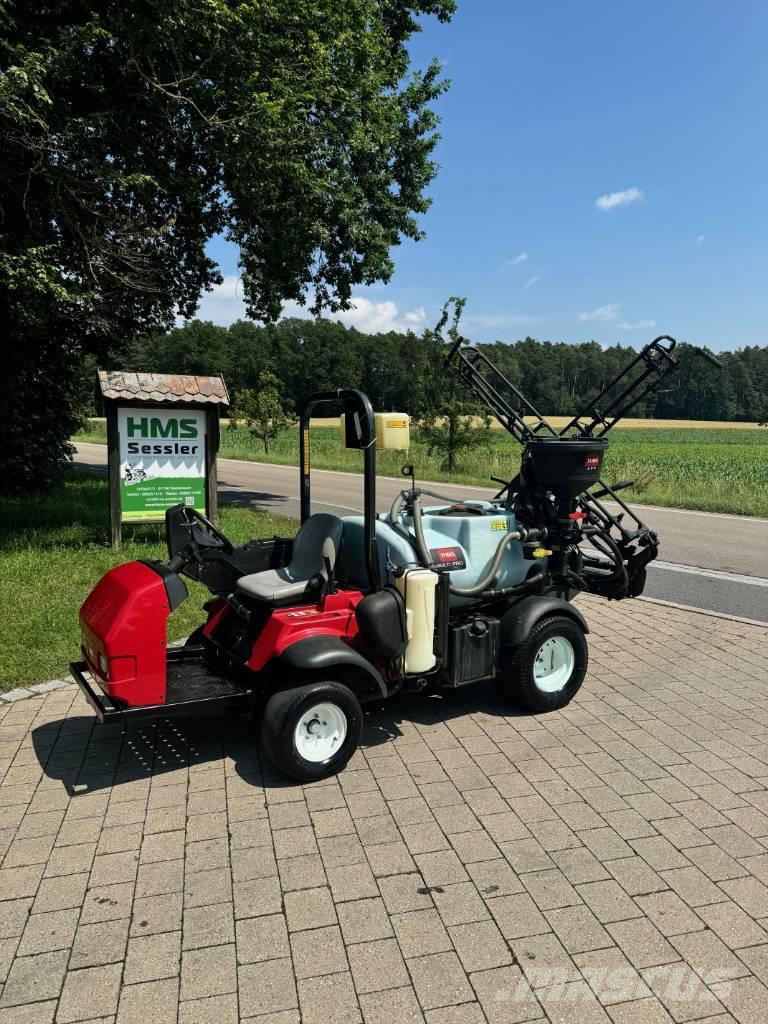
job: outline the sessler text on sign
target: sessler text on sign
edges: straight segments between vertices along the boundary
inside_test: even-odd
[[[180,502],[206,514],[206,413],[201,410],[124,405],[117,408],[117,423],[119,438],[121,518],[125,521],[163,519],[167,508]]]

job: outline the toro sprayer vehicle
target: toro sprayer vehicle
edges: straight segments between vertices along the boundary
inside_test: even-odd
[[[405,447],[408,427],[406,416],[374,413],[364,393],[346,389],[315,394],[303,405],[300,422],[301,527],[294,539],[254,540],[238,548],[198,512],[178,505],[166,513],[168,561],[135,561],[108,571],[81,607],[82,661],[72,664],[73,675],[101,721],[252,710],[259,719],[262,748],[279,769],[300,780],[316,779],[342,770],[360,742],[364,704],[402,692],[455,687],[492,679],[505,699],[537,713],[564,707],[578,691],[587,670],[587,622],[570,600],[581,591],[619,600],[642,593],[647,565],[657,555],[658,539],[615,493],[630,481],[609,487],[599,479],[609,429],[676,367],[674,339],[658,337],[563,430],[554,429],[476,347],[466,346],[455,332],[444,362],[523,447],[519,470],[491,500],[456,500],[416,486],[412,476],[387,513],[376,515],[375,447]],[[335,516],[310,510],[310,420],[314,411],[341,405],[346,445],[364,451],[364,506],[362,515]],[[166,647],[166,619],[188,595],[183,575],[208,587],[207,620],[181,649]]]

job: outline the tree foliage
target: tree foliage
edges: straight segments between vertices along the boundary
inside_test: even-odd
[[[241,419],[245,421],[252,435],[262,442],[265,453],[269,454],[269,443],[291,424],[292,420],[286,413],[280,394],[278,378],[273,374],[267,371],[261,374],[257,387],[238,390],[236,401],[230,411],[230,426],[237,424]]]
[[[435,330],[428,332],[425,341],[433,350],[434,371],[428,386],[428,404],[418,428],[419,437],[426,445],[430,455],[441,454],[441,467],[449,473],[454,470],[458,457],[465,449],[488,448],[492,442],[491,419],[486,409],[473,400],[454,374],[441,367],[445,351],[442,332],[448,322],[450,304],[454,305],[453,317],[447,331],[449,345],[462,344],[467,340],[459,334],[459,324],[466,299],[453,297],[446,303]]]
[[[173,0],[85,4],[72,0],[31,0],[0,7],[0,308],[7,345],[24,353],[24,365],[11,381],[23,405],[34,400],[36,377],[53,357],[62,397],[50,412],[51,458],[60,456],[82,351],[101,353],[159,328],[171,328],[176,315],[193,316],[200,294],[221,280],[204,246],[220,232],[240,247],[243,290],[249,314],[266,321],[278,317],[284,300],[310,301],[313,310],[346,308],[354,285],[388,279],[393,269],[391,250],[404,237],[419,238],[418,215],[427,208],[426,188],[433,177],[436,117],[430,105],[444,87],[437,64],[411,71],[408,44],[424,14],[448,20],[455,0]],[[0,467],[5,487],[20,483],[13,470],[23,452]]]
[[[163,372],[222,373],[235,397],[241,387],[254,387],[265,369],[280,379],[281,391],[288,408],[297,409],[312,391],[347,386],[362,388],[378,410],[404,410],[419,420],[429,419],[450,394],[453,378],[442,366],[443,341],[435,332],[366,334],[330,320],[306,320],[291,318],[262,328],[244,320],[227,327],[196,321],[163,334],[154,334],[133,344],[127,355],[116,356],[113,364],[130,369]],[[554,343],[528,337],[512,343],[495,342],[478,346],[544,415],[571,415],[615,375],[637,354],[631,347],[617,345],[603,349],[596,341],[579,344]],[[632,416],[662,418],[758,421],[768,415],[768,347],[750,347],[718,354],[725,366],[721,372],[694,356],[691,345],[679,345],[680,370],[665,382],[664,391],[633,409]]]

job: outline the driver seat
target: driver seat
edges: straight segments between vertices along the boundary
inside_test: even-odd
[[[280,605],[292,603],[305,595],[311,580],[319,577],[327,581],[326,557],[333,570],[340,545],[343,526],[341,519],[333,515],[320,513],[311,516],[303,523],[294,540],[291,559],[287,566],[246,575],[237,579],[237,589],[243,596],[272,605]]]

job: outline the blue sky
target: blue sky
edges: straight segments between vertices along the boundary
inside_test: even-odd
[[[477,340],[512,341],[527,334],[553,340],[640,344],[663,332],[718,350],[767,343],[768,106],[768,6],[759,0],[646,0],[642,5],[592,0],[582,1],[459,0],[459,11],[450,26],[428,23],[411,48],[419,66],[435,54],[443,63],[452,88],[438,103],[442,136],[436,155],[441,169],[431,188],[433,205],[422,221],[427,237],[420,243],[406,242],[395,250],[396,273],[390,283],[357,292],[357,308],[343,318],[367,330],[433,324],[443,301],[451,294],[467,295],[466,332]],[[221,289],[203,300],[199,315],[225,324],[240,315],[235,249],[217,239],[210,248],[227,277]]]

